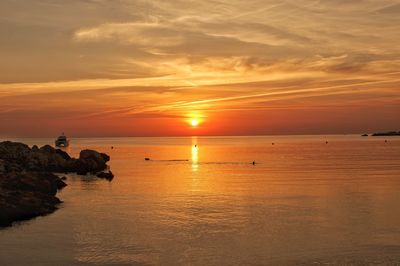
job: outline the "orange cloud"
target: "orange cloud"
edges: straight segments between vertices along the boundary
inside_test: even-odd
[[[17,1],[3,1],[0,5],[0,35],[5,36],[0,43],[0,129],[3,135],[53,135],[60,131],[69,131],[76,135],[172,135],[215,134],[258,134],[344,132],[394,129],[399,123],[399,80],[400,54],[397,17],[398,5],[389,0],[375,1],[340,1],[340,6],[328,1],[221,1],[217,3],[213,1],[121,1],[116,5],[106,0],[47,4],[31,1],[21,8]],[[204,120],[195,130],[189,127],[186,120],[195,114]]]

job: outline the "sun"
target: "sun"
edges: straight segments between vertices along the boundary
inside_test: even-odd
[[[197,127],[199,124],[199,120],[197,119],[191,119],[190,123],[192,127]]]

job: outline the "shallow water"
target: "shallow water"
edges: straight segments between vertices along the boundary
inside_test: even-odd
[[[382,138],[351,136],[272,136],[266,137],[133,138],[74,139],[67,151],[74,155],[84,148],[96,149],[111,155],[111,168],[116,177],[112,182],[69,175],[68,186],[57,195],[64,201],[59,210],[50,215],[34,219],[0,231],[0,265],[377,265],[400,265],[400,137]],[[53,143],[51,139],[25,139],[19,140],[31,144]]]

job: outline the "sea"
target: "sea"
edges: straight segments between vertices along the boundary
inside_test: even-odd
[[[200,137],[72,138],[70,146],[64,150],[77,157],[81,149],[94,149],[111,155],[110,168],[115,177],[111,182],[91,176],[66,175],[68,186],[59,192],[58,196],[63,202],[57,211],[49,215],[18,223],[0,230],[0,265],[187,265],[400,265],[400,137],[362,137],[358,135],[320,135],[314,136]],[[54,144],[54,139],[13,139],[32,145]]]

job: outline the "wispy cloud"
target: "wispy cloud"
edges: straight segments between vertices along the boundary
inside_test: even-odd
[[[373,109],[379,115],[392,118],[387,123],[392,125],[398,116],[400,52],[399,41],[399,0],[326,1],[291,0],[217,1],[209,0],[199,1],[125,0],[111,1],[101,0],[67,1],[15,1],[5,0],[0,3],[0,76],[0,122],[11,127],[3,126],[5,131],[16,132],[32,120],[51,124],[58,119],[68,120],[74,130],[88,130],[83,121],[88,119],[98,126],[106,121],[127,134],[137,132],[123,124],[138,122],[141,126],[141,133],[156,129],[146,118],[161,122],[163,118],[177,123],[195,111],[211,121],[226,114],[241,117],[247,111],[258,117],[269,117],[271,110],[280,110],[281,116],[294,108],[304,113],[309,108],[348,110],[356,107],[369,112]],[[360,111],[353,119],[366,120]],[[316,112],[312,116],[320,117],[322,113]],[[349,122],[342,128],[349,129]]]

